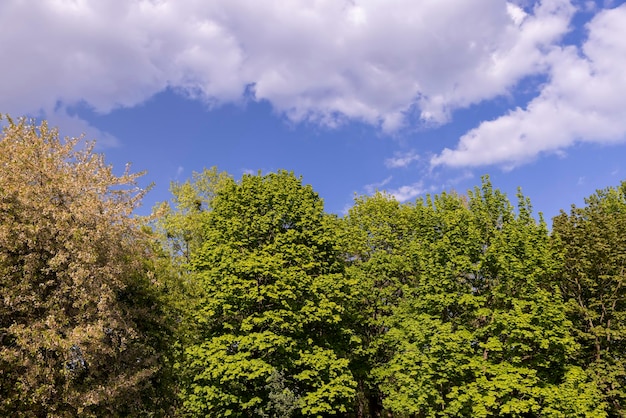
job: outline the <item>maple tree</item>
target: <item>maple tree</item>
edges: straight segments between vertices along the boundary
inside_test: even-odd
[[[281,171],[263,176],[246,175],[238,182],[230,178],[222,180],[204,216],[194,217],[201,223],[202,241],[190,255],[190,274],[204,291],[193,315],[200,334],[198,340],[187,348],[183,369],[189,383],[183,389],[184,407],[195,416],[314,416],[345,413],[353,399],[355,384],[346,355],[348,340],[344,314],[351,287],[344,279],[342,262],[335,246],[335,234],[318,195],[291,173]]]

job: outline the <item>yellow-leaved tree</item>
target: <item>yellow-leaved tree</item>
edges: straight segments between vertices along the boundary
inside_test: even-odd
[[[152,271],[150,243],[132,214],[144,193],[135,183],[140,174],[115,175],[102,156],[93,152],[93,144],[84,144],[80,138],[60,138],[57,130],[25,118],[16,120],[0,115],[3,126],[0,142],[0,416],[116,416],[167,415],[170,397],[164,392],[168,381],[163,354],[170,334],[167,326],[157,282]]]

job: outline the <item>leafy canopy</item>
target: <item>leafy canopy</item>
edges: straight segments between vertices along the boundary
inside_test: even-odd
[[[149,264],[150,251],[137,223],[130,215],[144,193],[135,185],[139,174],[125,173],[117,177],[99,154],[93,153],[93,144],[84,145],[79,138],[61,140],[57,132],[44,122],[39,125],[28,119],[13,120],[3,116],[6,122],[0,141],[0,289],[0,416],[93,416],[140,415],[147,410],[157,413],[168,408],[166,392],[159,382],[165,383],[165,359],[161,356],[167,339],[167,330],[161,318],[161,304],[151,280]]]
[[[201,330],[199,342],[187,348],[187,371],[190,383],[184,396],[186,408],[197,415],[216,416],[273,416],[280,410],[306,416],[345,412],[354,394],[354,382],[345,357],[349,337],[344,325],[344,310],[350,296],[350,286],[344,279],[342,262],[335,247],[335,234],[318,195],[291,173],[282,171],[262,176],[245,175],[239,182],[230,179],[222,181],[201,221],[202,243],[197,252],[191,254],[190,268],[205,293],[194,316]]]

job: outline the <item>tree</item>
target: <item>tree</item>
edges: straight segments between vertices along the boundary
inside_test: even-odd
[[[93,144],[85,146],[79,138],[61,140],[58,133],[44,122],[39,125],[28,119],[13,120],[7,117],[0,142],[0,308],[0,416],[90,416],[163,415],[168,411],[170,398],[163,390],[167,385],[167,360],[162,356],[168,343],[168,331],[154,276],[150,269],[150,247],[132,214],[144,193],[135,185],[139,174],[126,173],[117,177],[99,154],[93,154]]]
[[[170,189],[172,196],[171,202],[163,202],[154,208],[154,229],[160,239],[163,248],[178,268],[186,268],[191,254],[198,250],[202,243],[202,228],[204,224],[204,218],[211,209],[212,202],[221,184],[233,179],[224,172],[219,172],[215,166],[200,172],[194,172],[191,179],[182,183],[172,182]]]
[[[626,416],[626,365],[624,355],[626,349],[626,181],[618,187],[600,190],[586,200],[586,207],[580,208],[573,206],[569,215],[563,212],[555,218],[553,228],[555,246],[562,252],[564,266],[558,279],[561,290],[568,301],[568,313],[575,326],[577,342],[583,347],[577,359],[578,364],[592,373],[602,392],[604,400],[609,404],[611,416]]]
[[[387,364],[378,366],[373,373],[379,379],[381,391],[385,394],[384,405],[395,412],[417,416],[604,416],[604,406],[593,383],[582,369],[569,362],[577,348],[559,291],[551,281],[559,268],[557,253],[552,249],[545,222],[532,219],[529,201],[520,195],[517,215],[503,193],[493,189],[488,179],[484,179],[482,186],[469,193],[468,197],[444,194],[418,202],[421,229],[410,251],[416,280],[390,318],[390,328],[384,338],[393,355]]]
[[[355,384],[346,359],[350,336],[344,321],[345,307],[350,297],[350,287],[343,274],[343,264],[335,245],[335,233],[317,194],[292,174],[282,171],[262,176],[245,175],[239,182],[229,179],[221,182],[202,221],[202,245],[191,256],[190,268],[204,292],[194,318],[200,330],[200,340],[186,349],[185,372],[189,383],[183,394],[186,410],[198,416],[315,416],[345,413],[352,402]]]
[[[358,417],[369,416],[374,417],[382,415],[382,395],[370,371],[379,367],[385,367],[392,353],[383,337],[390,328],[390,318],[398,304],[402,301],[407,290],[413,286],[414,277],[410,257],[410,246],[420,231],[414,221],[416,212],[412,206],[401,204],[392,197],[383,193],[377,193],[372,196],[362,196],[355,199],[354,205],[341,221],[342,236],[341,243],[347,265],[347,273],[355,283],[355,304],[349,308],[352,313],[351,321],[355,334],[360,340],[360,344],[356,346],[352,353],[352,368],[358,381],[359,393],[356,413]]]

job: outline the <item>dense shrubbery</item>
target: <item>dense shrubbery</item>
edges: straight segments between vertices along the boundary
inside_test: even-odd
[[[74,139],[63,141],[46,125],[8,119],[0,145],[0,416],[206,416],[263,417],[348,416],[356,417],[533,416],[624,416],[626,397],[625,338],[626,328],[626,184],[595,193],[584,206],[555,217],[551,232],[541,217],[537,220],[526,197],[518,195],[516,207],[485,178],[481,186],[465,195],[440,193],[405,205],[382,193],[360,197],[344,218],[324,213],[321,197],[289,172],[242,176],[238,181],[213,169],[196,174],[189,182],[172,185],[173,200],[158,207],[150,220],[131,215],[142,195],[131,173],[116,177],[100,156]]]

